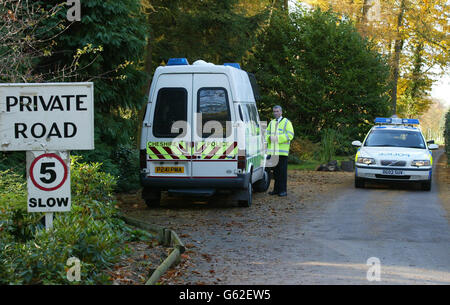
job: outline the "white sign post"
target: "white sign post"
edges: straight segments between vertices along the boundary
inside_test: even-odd
[[[28,212],[46,212],[46,225],[47,229],[52,227],[53,212],[65,212],[70,211],[71,207],[70,174],[70,160],[68,152],[53,152],[49,153],[37,152],[27,152],[27,170],[28,168],[27,178],[28,193],[27,208]]]
[[[94,150],[94,106],[93,83],[54,83],[32,84],[0,84],[0,151],[27,151],[27,183],[28,191],[27,208],[28,212],[45,212],[47,231],[53,227],[53,212],[69,212],[71,208],[70,173],[70,155],[69,150]]]

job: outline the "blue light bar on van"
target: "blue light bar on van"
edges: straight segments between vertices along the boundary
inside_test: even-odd
[[[222,64],[225,66],[229,66],[233,67],[237,69],[241,69],[240,64],[238,63],[226,63]]]
[[[417,119],[410,119],[392,118],[381,118],[377,117],[379,118],[375,118],[375,123],[378,124],[417,124],[417,125],[419,124],[419,120]]]
[[[167,66],[180,65],[189,65],[188,60],[185,58],[170,58],[168,61]]]

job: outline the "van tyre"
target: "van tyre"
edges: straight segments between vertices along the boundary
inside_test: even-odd
[[[424,191],[430,191],[431,189],[431,180],[424,182],[421,183],[421,189]]]
[[[267,170],[264,170],[263,176],[262,179],[261,179],[254,184],[254,190],[257,192],[266,192],[268,189],[269,188],[271,179],[270,174]]]
[[[252,204],[252,184],[253,183],[249,182],[247,189],[242,192],[245,192],[245,199],[243,200],[238,200],[238,205],[241,207],[250,207]]]
[[[356,177],[355,178],[355,188],[363,188],[365,187],[365,183],[364,179]]]
[[[148,208],[156,208],[160,206],[161,196],[161,191],[150,190],[144,189],[142,195],[143,198]]]

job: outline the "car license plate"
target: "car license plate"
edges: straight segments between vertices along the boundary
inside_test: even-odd
[[[384,169],[383,172],[384,175],[403,175],[403,170],[396,170],[388,169]]]
[[[184,173],[184,167],[155,167],[155,173]]]

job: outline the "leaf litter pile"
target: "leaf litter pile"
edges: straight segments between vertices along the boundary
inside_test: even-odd
[[[142,285],[148,280],[152,273],[168,256],[171,250],[170,248],[166,248],[161,245],[160,246],[155,238],[151,240],[128,242],[127,245],[130,250],[129,254],[122,257],[118,263],[114,265],[112,269],[109,273],[112,279],[114,285]]]

